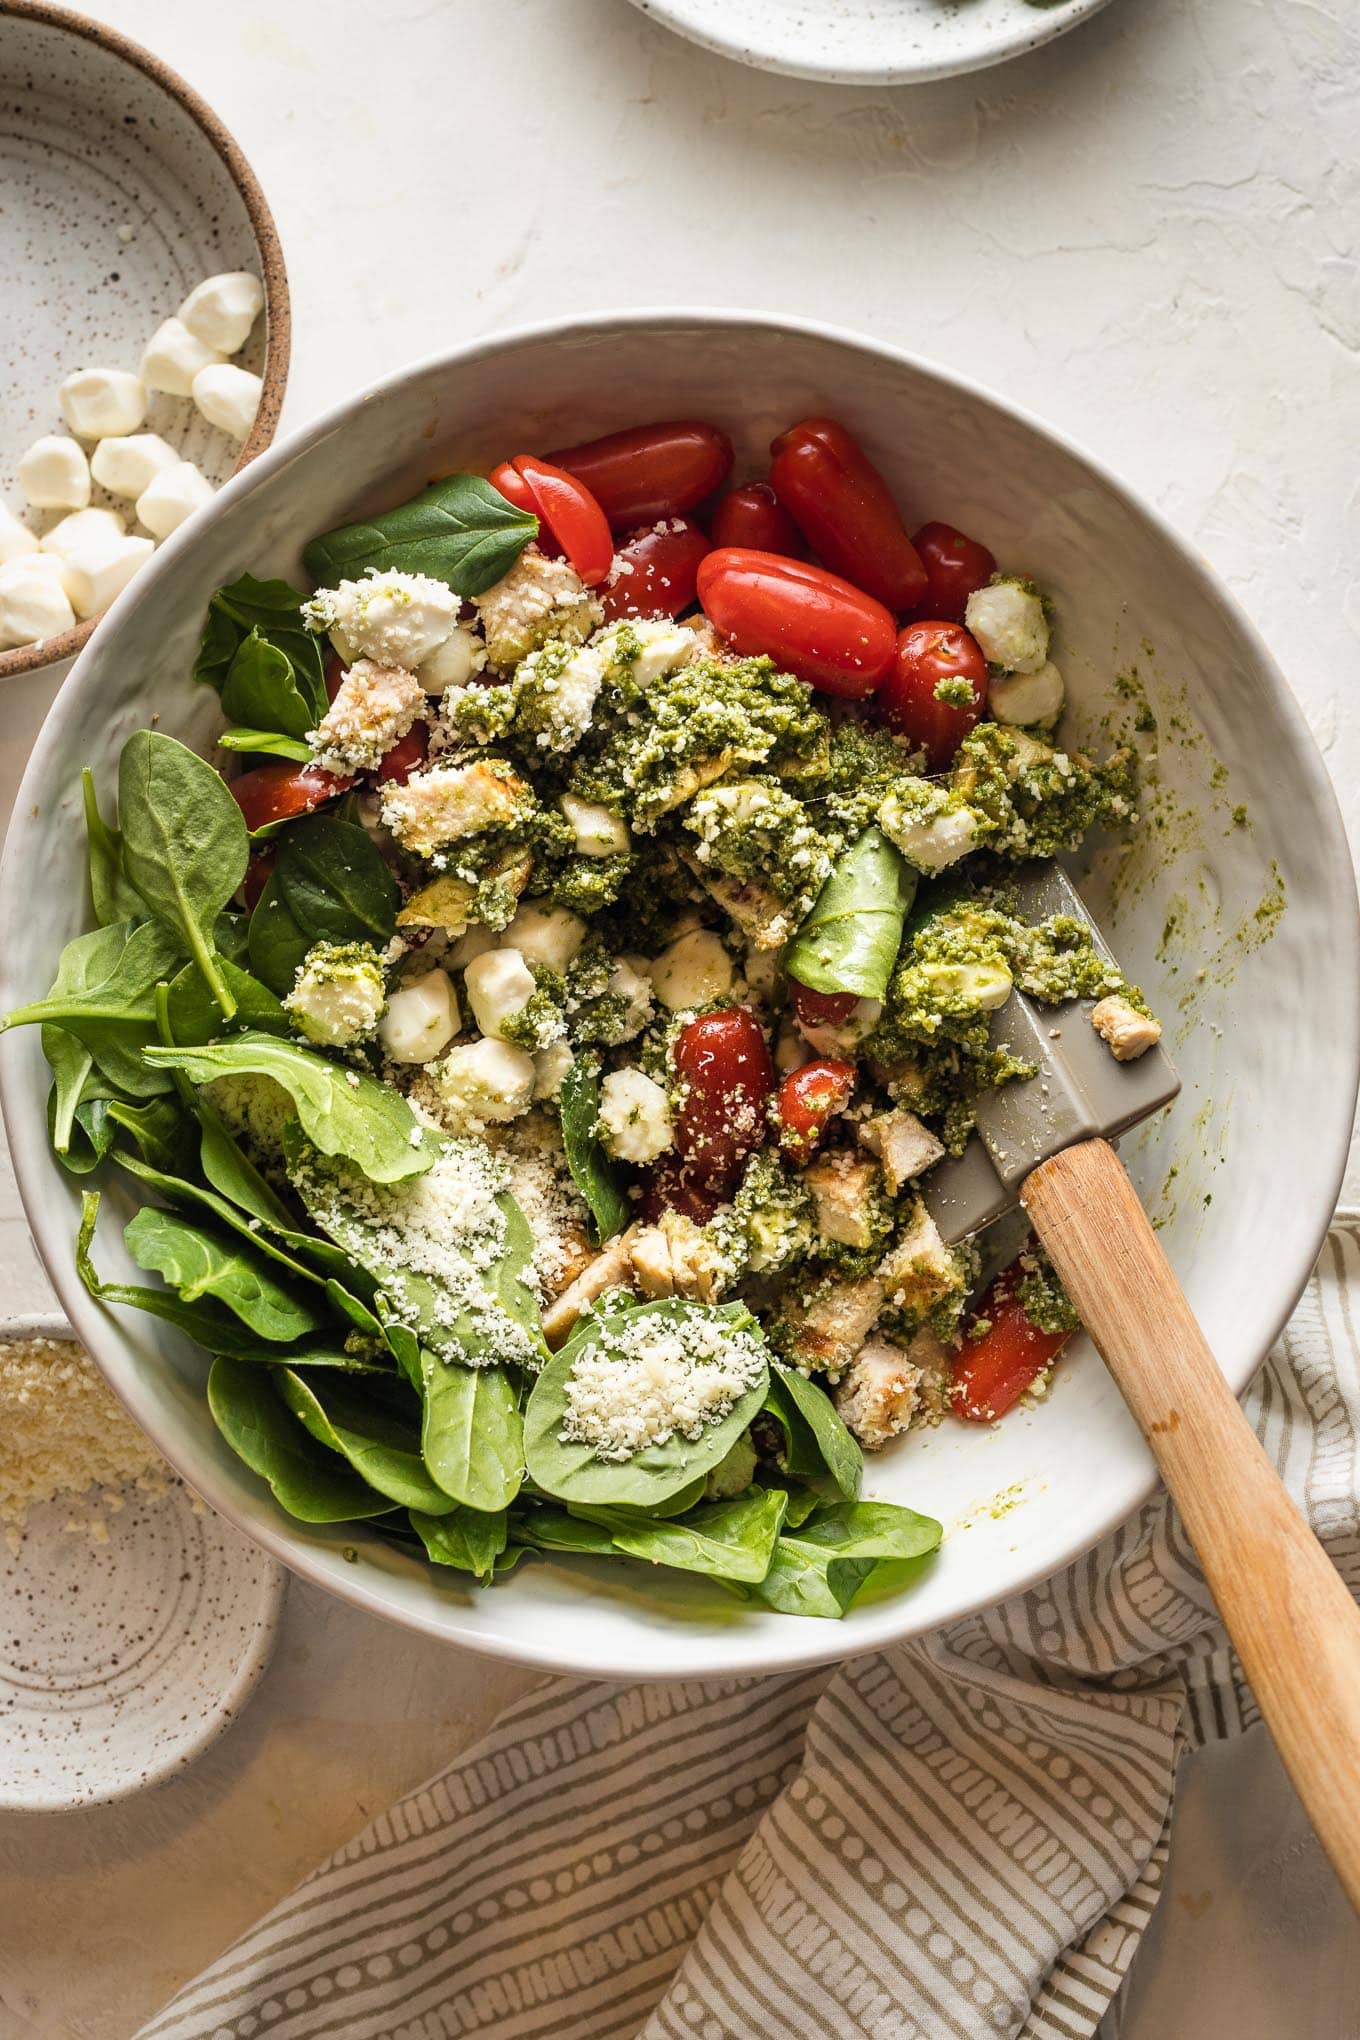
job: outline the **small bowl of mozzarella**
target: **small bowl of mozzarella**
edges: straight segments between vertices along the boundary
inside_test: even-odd
[[[0,391],[0,679],[71,658],[148,559],[275,435],[286,381],[290,322],[286,274],[277,232],[259,185],[235,141],[196,93],[152,54],[96,23],[13,0],[0,0],[0,75],[24,83],[0,111],[0,146],[6,162],[6,202],[0,213],[0,263],[7,278],[7,346]]]

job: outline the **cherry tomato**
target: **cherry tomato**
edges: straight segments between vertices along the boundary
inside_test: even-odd
[[[417,721],[406,735],[391,747],[376,768],[377,781],[403,784],[426,762],[430,734],[428,725],[423,721]]]
[[[709,522],[710,535],[715,546],[747,548],[799,559],[807,558],[807,549],[793,520],[780,504],[770,483],[757,481],[731,491],[718,504]]]
[[[942,772],[951,764],[960,743],[978,721],[986,704],[987,663],[975,640],[961,625],[942,621],[923,621],[908,625],[898,636],[896,660],[876,695],[876,709],[883,721],[926,751],[929,770]],[[937,698],[936,689],[942,682],[964,681],[971,692],[962,706]]]
[[[831,573],[809,564],[743,548],[722,548],[710,553],[700,565],[697,586],[702,607],[721,635],[742,655],[768,653],[778,665],[828,694],[859,699],[871,693],[891,667],[897,643],[893,617],[880,603]]]
[[[639,531],[620,546],[617,556],[621,568],[600,593],[606,619],[674,617],[694,603],[699,563],[711,549],[709,540],[696,524],[686,519],[674,519]]]
[[[810,1159],[832,1118],[846,1106],[854,1089],[856,1073],[852,1063],[822,1058],[804,1065],[785,1076],[774,1099],[773,1114],[781,1147],[795,1162],[802,1163]]]
[[[345,664],[338,653],[332,650],[325,660],[323,671],[323,678],[328,701],[333,704],[342,684],[346,669]]]
[[[607,576],[614,552],[608,521],[595,497],[576,477],[534,455],[520,454],[491,472],[491,484],[519,507],[528,507],[540,518],[540,525],[559,544],[575,571],[587,585],[596,585]],[[513,491],[510,475],[515,475],[529,499],[527,506]]]
[[[697,1018],[680,1031],[672,1051],[673,1065],[687,1088],[676,1122],[676,1146],[692,1182],[725,1195],[735,1189],[745,1158],[762,1144],[766,1129],[766,1106],[775,1082],[770,1050],[757,1023],[748,1008],[736,1007]]]
[[[529,486],[510,462],[504,462],[492,470],[487,478],[493,487],[517,508],[539,518],[539,530],[535,543],[540,553],[549,558],[560,559],[566,555],[541,516],[538,504]]]
[[[277,761],[249,770],[228,782],[228,788],[240,807],[249,830],[254,831],[270,823],[305,815],[348,790],[355,782],[353,777],[333,775],[314,765],[298,766],[286,761]]]
[[[927,577],[927,586],[920,605],[923,613],[962,624],[969,595],[987,584],[996,572],[996,559],[986,547],[945,523],[933,521],[922,526],[913,539]]]
[[[813,418],[793,426],[773,442],[770,480],[777,497],[826,566],[894,610],[908,610],[920,601],[928,583],[925,569],[906,531],[887,483],[848,431],[834,420]]]
[[[1059,1353],[1071,1334],[1045,1332],[1030,1321],[1019,1302],[1019,1263],[1004,1270],[989,1287],[979,1308],[979,1315],[988,1321],[988,1329],[965,1345],[953,1361],[950,1397],[955,1414],[971,1423],[990,1423],[1006,1413]]]
[[[549,459],[586,484],[615,530],[627,530],[690,510],[721,486],[730,472],[734,453],[727,435],[711,425],[690,421],[667,421],[621,431],[553,453]]]
[[[253,847],[250,853],[242,887],[243,902],[246,913],[253,913],[261,895],[273,874],[277,860],[277,853],[271,846]]]
[[[701,1227],[710,1221],[723,1202],[721,1191],[704,1187],[692,1180],[689,1167],[679,1156],[671,1155],[659,1162],[649,1173],[643,1191],[640,1214],[646,1223],[655,1225],[666,1212],[677,1212]]]
[[[854,993],[822,993],[790,977],[788,981],[794,1003],[797,1019],[804,1027],[840,1026],[848,1019],[858,1001]]]

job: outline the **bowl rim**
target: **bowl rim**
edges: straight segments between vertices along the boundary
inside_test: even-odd
[[[122,33],[88,17],[42,0],[0,0],[0,19],[26,20],[67,32],[100,47],[133,66],[173,98],[194,121],[226,169],[243,200],[259,253],[265,301],[266,329],[261,399],[251,431],[240,448],[229,481],[272,442],[277,432],[287,380],[291,348],[291,307],[286,265],[278,230],[261,186],[247,158],[226,125],[194,88],[158,56]],[[0,652],[0,681],[74,657],[82,650],[103,616],[96,616],[40,643]]]
[[[110,627],[124,604],[141,599],[218,511],[258,487],[295,455],[321,441],[386,392],[427,374],[455,372],[527,345],[563,343],[613,332],[671,327],[755,329],[777,336],[795,333],[887,360],[1018,420],[1086,468],[1136,517],[1147,521],[1241,634],[1286,721],[1294,726],[1301,769],[1309,781],[1317,829],[1328,838],[1327,868],[1338,873],[1334,948],[1335,1000],[1328,1031],[1349,1071],[1319,1175],[1328,1191],[1311,1229],[1307,1254],[1288,1271],[1277,1270],[1262,1310],[1260,1335],[1245,1364],[1225,1377],[1239,1397],[1254,1379],[1298,1303],[1329,1230],[1346,1167],[1360,1076],[1360,896],[1340,808],[1318,746],[1277,660],[1248,616],[1199,551],[1158,510],[1059,429],[968,376],[887,342],[829,322],[737,308],[663,305],[571,314],[503,329],[417,359],[343,400],[274,445],[246,472],[230,478],[203,513],[173,536],[98,623]],[[669,1676],[647,1666],[644,1629],[634,1656],[569,1654],[536,1638],[471,1632],[390,1602],[379,1576],[370,1584],[362,1565],[335,1575],[288,1529],[244,1506],[207,1459],[183,1476],[211,1504],[291,1570],[349,1603],[411,1631],[488,1657],[559,1673],[628,1680]],[[1149,1453],[1142,1478],[1123,1487],[1077,1530],[1058,1558],[1043,1557],[1007,1579],[1003,1595],[981,1589],[965,1595],[948,1615],[927,1625],[913,1618],[910,1593],[882,1603],[885,1619],[871,1638],[850,1635],[840,1624],[807,1622],[807,1644],[769,1664],[736,1634],[695,1643],[686,1677],[748,1676],[833,1663],[963,1620],[1029,1590],[1073,1565],[1131,1517],[1157,1489],[1160,1479]],[[39,1187],[41,1172],[55,1168],[44,1130],[31,1126],[17,1059],[0,1041],[0,1099],[20,1195],[43,1264],[75,1329],[113,1390],[178,1472],[176,1453],[135,1395],[136,1376],[120,1383],[99,1348],[123,1343],[118,1323],[87,1294],[76,1273],[68,1236],[46,1225]],[[9,931],[30,905],[23,881],[27,834],[46,791],[50,759],[79,713],[86,651],[63,682],[30,756],[0,860],[0,958],[7,954]]]
[[[758,49],[737,30],[729,34],[692,25],[682,0],[633,0],[633,4],[648,18],[697,47],[741,65],[773,74],[830,84],[870,87],[922,84],[992,68],[1028,54],[1056,40],[1104,9],[1110,0],[1071,0],[1060,10],[1049,0],[1050,14],[1033,14],[1027,25],[1019,8],[1015,28],[1001,32],[991,46],[972,55],[914,61],[817,64],[786,57],[767,44]]]

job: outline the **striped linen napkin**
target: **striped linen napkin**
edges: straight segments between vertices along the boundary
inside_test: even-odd
[[[150,2040],[772,2040],[778,2035],[860,2040],[1073,2040],[1114,2034],[1113,2002],[1159,1896],[1178,1758],[1189,1744],[1240,1732],[1255,1714],[1177,1519],[1158,1498],[1071,1571],[981,1617],[843,1666],[765,1680],[622,1686],[549,1680],[506,1714],[480,1743],[357,1835],[142,2030]],[[1353,1589],[1360,1589],[1360,1361],[1351,1301],[1360,1296],[1360,1217],[1339,1216],[1297,1313],[1247,1401],[1260,1435]]]

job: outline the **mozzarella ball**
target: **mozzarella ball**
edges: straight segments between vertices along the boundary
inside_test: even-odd
[[[673,1140],[673,1121],[665,1089],[637,1067],[627,1067],[607,1074],[600,1088],[599,1135],[608,1151],[619,1159],[638,1164],[649,1163],[671,1147]]]
[[[264,306],[264,293],[259,279],[249,272],[228,272],[209,277],[197,285],[179,308],[178,319],[200,342],[220,355],[232,355],[244,346],[256,318]]]
[[[598,642],[598,651],[609,666],[627,671],[633,684],[645,692],[656,680],[684,666],[701,648],[701,639],[685,625],[664,619],[630,620],[612,627]]]
[[[261,378],[229,363],[205,366],[194,376],[191,392],[194,402],[207,421],[239,441],[247,438],[255,422],[263,387]]]
[[[390,570],[318,590],[304,606],[304,618],[312,630],[326,630],[361,657],[415,671],[436,654],[455,629],[462,599],[445,583],[429,576]]]
[[[1034,673],[1014,672],[992,678],[988,690],[988,704],[997,722],[1025,727],[1049,725],[1057,721],[1064,707],[1065,689],[1061,673],[1049,660]]]
[[[672,1012],[706,1005],[725,996],[732,988],[733,972],[731,961],[720,938],[710,930],[695,929],[681,936],[657,957],[651,967],[652,980],[658,999]]]
[[[55,555],[36,552],[0,565],[0,648],[9,648],[43,641],[73,627],[76,617],[64,587],[62,563]]]
[[[522,954],[514,948],[499,948],[480,955],[466,966],[464,981],[466,994],[478,1027],[488,1037],[500,1037],[506,1022],[522,1011],[534,994],[536,984]]]
[[[104,439],[97,444],[91,457],[90,466],[94,481],[113,495],[134,500],[142,495],[156,475],[177,463],[181,457],[168,442],[155,433],[140,433]]]
[[[568,1041],[558,1040],[535,1052],[533,1059],[535,1068],[534,1099],[538,1101],[557,1097],[564,1079],[574,1060],[573,1052]]]
[[[146,410],[146,389],[138,376],[123,370],[90,369],[78,371],[61,384],[59,392],[60,407],[67,426],[79,437],[92,440],[136,432],[144,422]]]
[[[96,538],[106,542],[124,535],[126,526],[120,513],[100,508],[88,508],[77,511],[58,521],[40,540],[42,549],[63,559]]]
[[[653,985],[649,976],[632,961],[624,958],[617,961],[606,984],[605,996],[619,1002],[618,1016],[609,1037],[611,1041],[620,1043],[634,1038],[652,1017],[654,1001]]]
[[[143,537],[94,535],[66,553],[61,559],[63,584],[77,616],[83,620],[102,613],[113,602],[154,549],[153,541]]]
[[[144,350],[140,367],[141,378],[147,388],[180,397],[190,396],[195,376],[203,369],[221,362],[223,357],[216,349],[206,345],[184,326],[178,318],[168,318],[155,332]]]
[[[0,502],[0,566],[35,552],[39,549],[39,537],[4,505]]]
[[[455,625],[444,642],[416,667],[417,676],[426,695],[441,696],[448,689],[465,685],[486,665],[486,646],[465,625]],[[333,641],[337,633],[331,631]]]
[[[452,985],[446,972],[437,968],[392,992],[377,1032],[381,1046],[391,1061],[404,1064],[426,1063],[441,1054],[459,1030],[460,1016]]]
[[[17,472],[20,488],[30,504],[37,508],[77,510],[88,506],[91,489],[90,464],[83,449],[73,439],[59,435],[45,435],[37,440],[20,459]]]
[[[1042,667],[1048,657],[1049,626],[1042,599],[1032,587],[1015,578],[998,579],[970,595],[965,608],[965,622],[989,664],[1013,672],[1034,673]]]
[[[499,942],[498,935],[484,923],[478,922],[469,925],[448,951],[448,960],[455,968],[464,969],[476,958],[496,948]]]
[[[136,512],[139,521],[158,539],[166,539],[198,509],[212,500],[214,493],[212,486],[193,462],[177,461],[157,472],[137,499]]]
[[[507,947],[517,950],[531,964],[539,965],[560,975],[565,971],[578,952],[587,932],[585,922],[565,908],[543,908],[522,904],[504,932],[503,939]]]
[[[596,858],[625,854],[632,844],[629,830],[621,818],[605,807],[565,793],[560,796],[559,805],[574,833],[576,853]]]
[[[524,1113],[532,1103],[536,1073],[532,1056],[499,1040],[483,1039],[475,1043],[455,1046],[432,1070],[439,1089],[446,1124],[455,1132],[474,1132],[486,1124],[507,1123]]]

